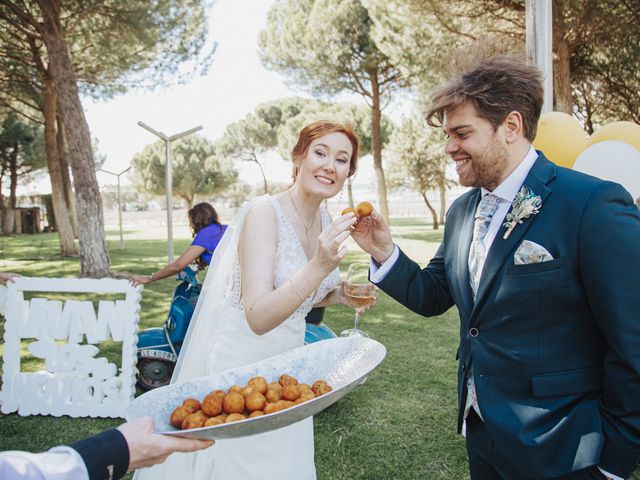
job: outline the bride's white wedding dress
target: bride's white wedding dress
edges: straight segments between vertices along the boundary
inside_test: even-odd
[[[253,333],[247,323],[240,297],[240,275],[237,252],[237,245],[247,211],[258,201],[270,201],[277,213],[278,225],[277,256],[274,279],[274,289],[283,285],[308,261],[297,235],[276,199],[267,195],[253,200],[239,212],[233,228],[229,228],[214,255],[172,382],[180,381],[256,362],[304,344],[305,317],[315,303],[323,299],[339,282],[338,268],[328,276],[313,295],[307,298],[301,306],[280,325],[261,337]],[[204,451],[190,454],[175,453],[163,464],[138,471],[134,479],[139,480],[145,479],[243,480],[276,478],[280,480],[302,480],[315,479],[313,424],[311,417],[291,426],[263,434],[231,440],[217,441],[214,446]],[[330,220],[326,209],[320,208],[323,230]]]

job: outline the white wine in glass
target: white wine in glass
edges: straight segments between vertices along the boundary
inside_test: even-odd
[[[345,297],[348,303],[355,311],[354,327],[341,332],[342,337],[354,336],[369,337],[367,333],[359,329],[359,323],[360,309],[368,307],[376,298],[377,287],[369,282],[368,277],[369,269],[369,265],[364,263],[354,263],[349,266],[346,281],[343,287]]]

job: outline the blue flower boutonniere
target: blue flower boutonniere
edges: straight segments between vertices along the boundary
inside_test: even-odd
[[[503,237],[504,240],[508,239],[511,233],[517,224],[523,223],[523,220],[538,213],[542,203],[541,197],[539,195],[535,195],[531,190],[524,186],[522,186],[512,203],[511,210],[506,216],[506,222],[502,225],[507,228],[507,229]]]

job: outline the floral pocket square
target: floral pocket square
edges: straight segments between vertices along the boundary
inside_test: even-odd
[[[514,255],[514,265],[523,265],[540,263],[553,260],[553,256],[542,246],[534,242],[526,240],[523,240]]]

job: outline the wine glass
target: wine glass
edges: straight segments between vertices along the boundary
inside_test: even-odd
[[[376,297],[377,287],[368,281],[369,265],[365,263],[352,263],[349,267],[347,274],[346,282],[343,287],[345,297],[348,303],[355,311],[354,328],[348,329],[341,332],[341,337],[359,336],[360,337],[370,337],[367,333],[359,329],[359,323],[360,309],[367,307],[374,301]]]

